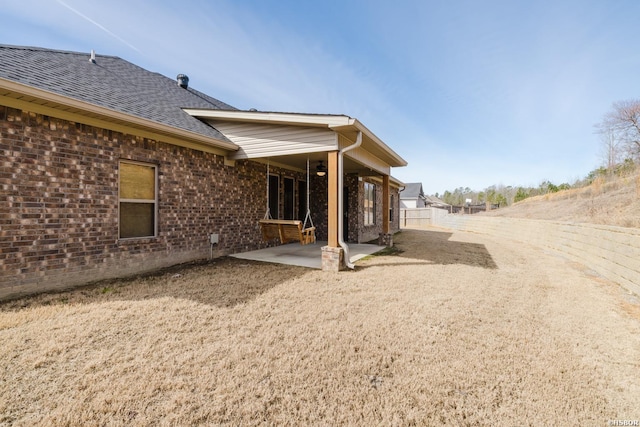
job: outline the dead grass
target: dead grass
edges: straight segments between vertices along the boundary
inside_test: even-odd
[[[640,174],[635,174],[618,178],[597,177],[590,186],[576,189],[572,189],[526,199],[509,207],[485,213],[481,215],[501,216],[579,222],[640,228]]]
[[[0,307],[0,425],[463,425],[605,425],[608,419],[640,419],[640,320],[630,308],[639,305],[617,287],[576,266],[531,247],[496,241],[489,237],[457,232],[452,234],[434,230],[406,230],[395,238],[398,251],[359,262],[357,271],[331,274],[299,268],[226,259],[157,276],[106,284],[80,290],[13,301]]]

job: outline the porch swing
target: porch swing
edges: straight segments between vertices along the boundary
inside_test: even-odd
[[[296,220],[287,220],[273,219],[270,212],[269,203],[269,164],[267,161],[267,172],[266,176],[267,186],[267,200],[265,216],[259,223],[263,240],[268,241],[275,239],[279,239],[282,244],[297,241],[303,245],[316,242],[315,229],[311,216],[309,205],[309,184],[310,180],[309,169],[309,160],[307,157],[307,186],[306,215],[304,221]]]

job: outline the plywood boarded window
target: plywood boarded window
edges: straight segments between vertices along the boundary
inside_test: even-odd
[[[364,225],[375,225],[376,202],[376,191],[375,184],[364,182],[364,189]]]
[[[156,233],[157,189],[157,167],[153,165],[122,161],[120,165],[119,176],[119,238],[128,238],[154,237]]]

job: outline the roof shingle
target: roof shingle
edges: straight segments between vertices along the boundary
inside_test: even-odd
[[[182,108],[231,109],[236,108],[191,88],[181,88],[175,80],[142,68],[118,57],[96,54],[96,63],[90,62],[90,53],[72,52],[31,47],[0,45],[0,77],[12,81],[95,105],[224,141],[229,140],[217,130],[184,112]]]
[[[424,197],[423,189],[422,187],[422,183],[405,183],[405,189],[400,192],[400,199],[417,199],[420,197]]]

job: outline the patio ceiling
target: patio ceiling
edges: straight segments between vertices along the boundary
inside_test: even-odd
[[[306,172],[307,162],[307,158],[309,159],[310,173],[315,175],[317,166],[321,160],[326,168],[327,164],[327,152],[311,152],[309,153],[302,153],[280,156],[273,156],[266,158],[258,158],[253,160],[265,163],[268,161],[270,164],[283,167],[301,172]],[[346,155],[344,156],[344,173],[349,174],[358,174],[358,176],[382,176],[383,174],[367,166],[362,164]]]
[[[329,115],[230,110],[222,110],[184,109],[188,114],[210,123],[241,148],[229,158],[234,159],[252,159],[260,161],[268,161],[293,169],[306,171],[306,163],[308,158],[313,170],[320,160],[327,162],[327,153],[347,147],[355,142],[358,133],[362,133],[362,146],[344,155],[344,173],[356,173],[362,176],[390,175],[390,168],[406,166],[407,162],[356,119],[342,115]]]

